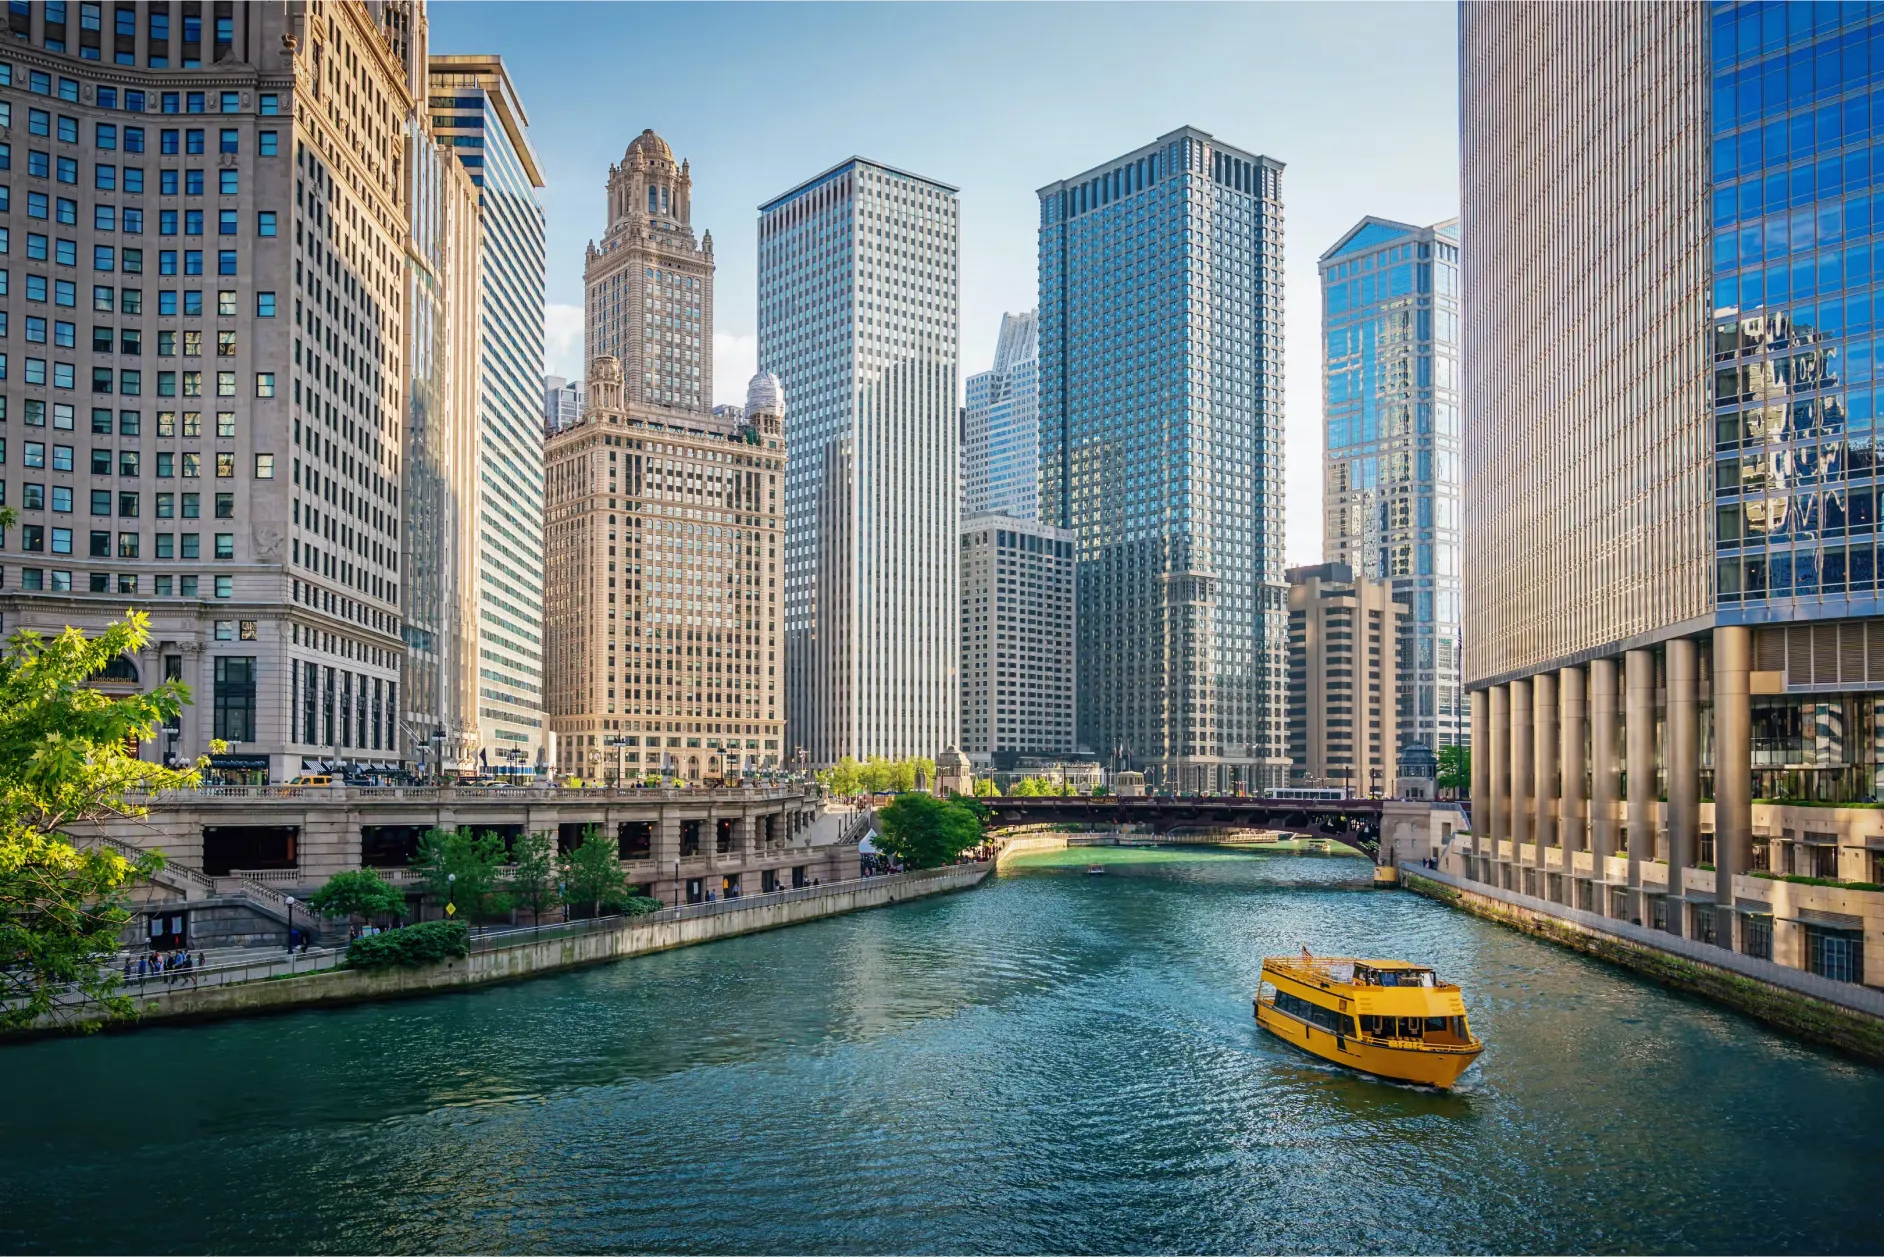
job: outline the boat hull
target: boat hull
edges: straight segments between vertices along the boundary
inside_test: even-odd
[[[1386,1079],[1449,1090],[1477,1058],[1483,1048],[1436,1049],[1395,1047],[1354,1037],[1344,1037],[1276,1010],[1272,1005],[1259,1000],[1254,1005],[1257,1024],[1279,1038],[1319,1058]]]

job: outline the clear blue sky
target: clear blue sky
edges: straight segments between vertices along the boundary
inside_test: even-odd
[[[606,169],[644,127],[654,127],[693,168],[695,226],[712,230],[717,251],[715,400],[741,400],[755,360],[755,206],[847,156],[860,153],[961,187],[963,376],[990,364],[1001,313],[1036,304],[1036,189],[1188,124],[1283,162],[1287,252],[1288,559],[1319,562],[1320,374],[1316,257],[1366,213],[1427,224],[1456,214],[1458,198],[1455,8],[1449,4],[521,4],[436,1],[430,6],[432,51],[501,53],[522,96],[547,179],[549,371],[579,373],[582,251],[602,231]]]

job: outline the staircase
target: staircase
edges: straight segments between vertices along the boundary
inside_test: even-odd
[[[169,859],[165,865],[149,877],[151,884],[168,889],[187,904],[214,899],[239,902],[251,910],[280,924],[285,933],[291,916],[286,894],[241,875],[213,877]],[[345,920],[319,916],[298,902],[292,914],[294,926],[313,933],[321,943],[346,941],[349,923]],[[102,834],[86,837],[87,844],[112,851],[134,861],[152,853],[147,850]]]

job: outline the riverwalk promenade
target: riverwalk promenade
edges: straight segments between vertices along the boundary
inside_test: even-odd
[[[345,967],[345,948],[277,955],[185,972],[174,981],[133,978],[126,988],[136,1003],[133,1018],[107,1021],[103,1010],[89,1007],[75,1019],[79,1024],[103,1021],[112,1030],[165,1022],[228,1017],[458,990],[728,938],[897,903],[978,885],[994,869],[991,861],[870,877],[704,903],[678,905],[635,917],[609,917],[538,927],[507,927],[473,935],[468,956],[438,964],[412,968],[358,970]],[[68,1022],[29,1034],[72,1028]]]

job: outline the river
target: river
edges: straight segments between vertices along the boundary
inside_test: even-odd
[[[1356,889],[1368,866],[1348,858],[1183,850],[1035,856],[968,892],[466,994],[0,1048],[9,1101],[0,1154],[0,1250],[84,1252],[667,1251],[703,1252],[1584,1251],[1877,1251],[1884,1246],[1884,1073],[1777,1035],[1744,1018],[1405,893]],[[1461,984],[1487,1052],[1451,1095],[1374,1082],[1312,1060],[1255,1030],[1249,1002],[1262,955],[1314,949],[1432,961]]]

